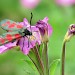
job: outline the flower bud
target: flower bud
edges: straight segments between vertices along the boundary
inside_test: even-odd
[[[71,24],[69,27],[64,39],[64,41],[68,41],[72,38],[71,37],[75,35],[75,24]]]

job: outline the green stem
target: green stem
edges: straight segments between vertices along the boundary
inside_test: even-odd
[[[49,75],[49,71],[48,60],[48,56],[47,49],[48,51],[47,46],[48,43],[46,42],[45,41],[44,45],[42,57],[43,62],[44,66],[44,75]]]
[[[44,68],[40,55],[36,46],[34,47],[35,51],[35,52],[37,56],[39,62],[42,69],[42,73],[43,75]]]
[[[64,75],[64,71],[65,65],[65,46],[66,42],[63,43],[62,53],[61,64],[61,75]]]
[[[32,49],[31,53],[32,52],[31,54],[34,54],[32,55],[29,54],[28,56],[32,61],[36,67],[38,71],[40,74],[40,75],[44,75],[44,69],[43,64],[38,51],[37,47],[36,46]]]

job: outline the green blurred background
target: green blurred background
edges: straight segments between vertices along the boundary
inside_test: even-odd
[[[39,19],[43,19],[46,16],[48,16],[49,20],[49,22],[53,28],[53,33],[51,37],[50,38],[48,49],[50,50],[48,50],[49,58],[49,65],[54,59],[61,58],[62,44],[63,39],[65,34],[67,30],[69,25],[75,23],[75,7],[74,5],[67,7],[57,5],[54,1],[55,0],[42,0],[38,6],[34,9],[27,9],[21,6],[20,2],[18,1],[20,0],[0,0],[0,21],[7,18],[8,19],[9,19],[20,22],[23,21],[23,18],[27,18],[29,22],[30,18],[30,14],[31,12],[33,13],[33,17],[32,24],[35,25],[35,24]],[[39,75],[36,69],[31,62],[32,66],[31,68],[27,62],[31,61],[30,60],[30,59],[20,51],[16,51],[16,48],[13,49],[6,52],[7,53],[0,54],[0,75],[36,75],[34,74]],[[72,38],[71,41],[66,44],[66,58],[65,71],[65,75],[75,75],[75,38]],[[55,73],[55,75],[60,75],[60,66],[59,64]],[[4,33],[5,32],[0,29],[0,34]]]

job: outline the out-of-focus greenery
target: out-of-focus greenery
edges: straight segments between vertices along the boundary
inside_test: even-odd
[[[22,19],[26,17],[29,21],[30,19],[30,15],[31,11],[33,13],[33,17],[32,24],[35,25],[35,24],[39,19],[43,19],[46,16],[48,16],[49,20],[49,23],[52,25],[53,29],[53,33],[51,37],[50,36],[50,40],[48,48],[49,49],[48,53],[49,59],[49,63],[51,63],[53,59],[59,58],[57,59],[61,58],[62,46],[62,42],[65,34],[67,30],[69,25],[75,23],[75,7],[74,5],[69,7],[65,7],[56,5],[54,1],[55,0],[42,0],[40,4],[34,9],[30,10],[31,9],[26,9],[21,6],[19,2],[19,0],[0,0],[0,21],[7,18],[8,19],[9,19],[20,22],[24,20]],[[34,74],[38,75],[38,73],[35,68],[33,65],[33,67],[29,66],[29,64],[25,61],[24,60],[24,59],[30,61],[29,58],[20,51],[16,51],[16,48],[15,48],[11,50],[10,50],[3,54],[0,54],[0,75],[36,75]],[[75,55],[75,37],[73,38],[72,38],[70,42],[67,43],[66,52],[66,56],[65,73],[67,75],[75,75],[75,57],[74,59]],[[55,74],[56,75],[60,75],[60,67],[59,65]],[[3,32],[0,28],[0,33],[1,35],[4,31]]]

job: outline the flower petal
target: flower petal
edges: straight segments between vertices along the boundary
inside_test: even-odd
[[[23,21],[25,26],[28,27],[31,25],[29,24],[27,19],[25,17]]]
[[[8,48],[3,45],[4,46],[0,46],[0,54],[5,53],[3,52],[7,51]]]
[[[11,48],[15,46],[16,46],[17,41],[13,43],[8,43],[4,45],[0,46],[0,54],[5,52]]]
[[[21,21],[19,24],[23,25],[25,28],[29,27],[30,25],[28,22],[28,21],[25,17],[22,23]]]
[[[42,21],[46,23],[47,23],[49,19],[47,18],[49,17],[45,17]]]
[[[16,46],[17,41],[13,42],[14,43],[11,42],[4,45],[5,46],[9,48],[10,47]]]
[[[18,44],[20,47],[23,53],[27,55],[27,52],[28,54],[31,47],[32,49],[32,46],[29,41],[27,37],[23,37],[19,40],[19,44]]]
[[[37,22],[36,27],[39,28],[41,35],[44,36],[47,31],[48,34],[46,35],[50,36],[52,33],[52,29],[51,25],[48,24],[48,17],[45,17],[44,19]]]
[[[48,24],[48,36],[51,36],[53,30],[51,26],[51,25]]]

